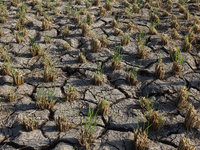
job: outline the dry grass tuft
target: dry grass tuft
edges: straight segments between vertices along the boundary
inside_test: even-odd
[[[190,42],[190,34],[189,34],[185,36],[185,40],[183,42],[182,47],[183,51],[189,52],[191,49],[192,44]]]
[[[179,35],[176,29],[174,28],[173,27],[171,35],[172,39],[176,39],[180,36]]]
[[[188,89],[184,86],[182,87],[181,87],[178,93],[177,97],[175,101],[177,107],[180,106],[182,107],[186,107],[188,105],[187,100],[189,93]]]
[[[67,25],[62,32],[62,36],[65,37],[69,35],[69,27]]]
[[[112,27],[117,28],[118,28],[118,24],[116,20],[114,19],[112,22]]]
[[[163,33],[161,36],[161,41],[162,45],[167,45],[169,42],[169,37],[167,36],[168,35]]]
[[[101,43],[101,47],[103,47],[103,48],[108,46],[109,42],[109,41],[106,37],[102,35],[102,36],[99,40]]]
[[[83,53],[79,52],[78,56],[79,62],[84,63],[87,61],[85,55]]]
[[[179,26],[179,25],[176,19],[173,19],[171,22],[171,27],[174,28],[178,28]]]
[[[35,43],[31,46],[30,45],[29,51],[31,52],[32,56],[41,55],[43,55],[44,51],[43,53],[43,50],[39,44]]]
[[[134,33],[136,29],[139,31],[140,31],[140,28],[135,25],[131,22],[129,24],[128,22],[127,31],[127,32]]]
[[[102,99],[100,98],[98,102],[96,110],[98,111],[98,114],[103,115],[103,116],[108,114],[109,110],[109,104],[107,100],[108,99]]]
[[[200,115],[199,117],[194,109],[194,106],[189,106],[188,110],[187,110],[184,123],[186,127],[187,128],[191,128],[200,129]]]
[[[94,82],[96,85],[100,85],[103,84],[104,80],[103,76],[100,72],[96,71],[98,72],[95,72],[94,79],[93,77]]]
[[[38,128],[38,121],[35,120],[34,117],[30,118],[24,117],[21,116],[20,119],[22,123],[25,127],[27,131],[32,131]]]
[[[126,7],[130,7],[132,5],[126,0],[124,0],[124,6]]]
[[[133,69],[128,72],[127,71],[126,80],[129,84],[136,85],[138,84],[137,75],[137,73],[134,67],[134,66],[133,64]]]
[[[84,37],[90,34],[90,27],[87,23],[83,23],[85,24],[82,24],[82,36],[84,36]]]
[[[123,35],[125,33],[123,31],[117,28],[115,28],[115,30],[114,35],[119,36]]]
[[[174,61],[173,63],[172,70],[172,74],[175,75],[179,75],[183,69],[183,66],[178,62]]]
[[[159,23],[160,19],[159,19],[158,15],[154,14],[156,13],[151,13],[150,18],[151,22]]]
[[[150,114],[149,119],[149,124],[153,126],[150,126],[155,130],[160,130],[164,123],[163,117],[165,116],[160,114],[159,116],[158,111],[155,111],[152,109],[151,108],[150,113],[149,116]]]
[[[69,130],[72,126],[66,117],[63,116],[65,115],[60,116],[59,114],[58,118],[55,119],[56,124],[60,132],[64,132]]]
[[[68,50],[67,51],[71,49],[71,47],[69,43],[67,41],[63,46],[64,50]]]
[[[110,1],[111,0],[106,0],[105,8],[109,11],[111,11],[111,10],[113,6]]]
[[[93,37],[91,43],[92,50],[95,52],[97,52],[101,51],[101,43],[97,38]]]
[[[45,32],[45,30],[50,30],[52,27],[48,20],[47,19],[43,19],[42,24],[42,28]]]
[[[13,90],[11,89],[8,93],[7,99],[10,103],[11,102],[15,101],[16,97],[16,96]]]
[[[162,62],[162,59],[160,58],[157,65],[156,64],[155,70],[155,74],[156,78],[160,79],[161,81],[164,77],[165,72],[164,65]]]
[[[134,130],[134,137],[135,149],[138,150],[145,150],[149,148],[149,142],[147,138],[148,136],[144,130],[143,132],[141,127],[138,131],[138,128],[135,132]]]
[[[53,63],[50,59],[46,57],[46,54],[44,54],[44,78],[45,82],[47,82],[52,81],[52,82],[56,81],[56,80],[58,76],[58,75],[55,69],[55,63]]]
[[[15,34],[15,36],[17,43],[21,43],[26,41],[25,40],[23,36],[23,34],[22,36],[19,32],[18,34]]]
[[[5,62],[4,62],[2,66],[1,67],[1,74],[4,75],[11,75],[11,69],[9,64]]]
[[[24,83],[23,79],[23,75],[21,73],[19,69],[14,69],[14,71],[12,71],[12,74],[14,82],[16,85],[20,85]]]
[[[75,85],[74,88],[73,86],[72,88],[70,84],[69,87],[65,95],[66,95],[66,100],[71,102],[72,101],[77,100],[78,95],[77,92]]]
[[[147,51],[145,47],[144,49],[144,44],[143,46],[142,44],[138,46],[137,52],[138,58],[145,59],[147,54]]]
[[[93,4],[94,6],[98,6],[99,5],[101,1],[99,0],[93,0]]]
[[[139,9],[138,4],[135,3],[135,5],[134,3],[132,9],[134,13],[139,13],[140,7]]]
[[[56,101],[57,100],[53,100],[46,96],[41,95],[40,94],[39,99],[37,103],[37,106],[38,108],[43,110],[46,109],[50,110],[54,105]]]
[[[195,146],[191,146],[190,143],[190,139],[186,138],[182,135],[181,138],[179,145],[177,149],[178,150],[195,150]]]
[[[151,109],[153,105],[150,100],[149,98],[142,97],[140,101],[139,100],[140,105],[143,109],[150,110]]]
[[[106,10],[102,5],[100,8],[100,16],[105,16],[107,14]]]
[[[86,150],[89,150],[90,148],[90,144],[94,142],[95,138],[93,137],[93,133],[89,131],[92,130],[88,127],[90,126],[85,126],[87,127],[83,129],[83,126],[81,129],[79,140],[80,145],[85,146]]]
[[[130,42],[130,38],[129,34],[124,33],[126,34],[121,38],[121,45],[124,46],[129,44]]]

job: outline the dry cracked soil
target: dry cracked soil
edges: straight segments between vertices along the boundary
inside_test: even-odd
[[[184,1],[172,0],[143,0],[123,1],[119,0],[113,1],[95,0],[91,1],[79,0],[74,1],[62,0],[38,0],[0,0],[0,64],[1,68],[0,83],[0,111],[1,115],[0,142],[0,149],[10,150],[21,149],[27,150],[39,149],[66,150],[83,149],[108,150],[120,150],[143,149],[137,147],[134,138],[137,129],[141,127],[146,134],[148,143],[146,149],[159,150],[165,150],[180,149],[179,144],[182,136],[189,138],[191,146],[195,146],[196,150],[200,150],[200,128],[187,128],[184,123],[187,109],[193,105],[199,119],[200,114],[198,110],[200,106],[200,20],[200,6],[197,0]],[[80,142],[81,132],[88,123],[92,109],[94,112],[91,118],[97,121],[96,125],[92,124],[93,138],[88,147]],[[159,130],[153,129],[149,121],[151,109],[162,115],[162,125]],[[57,118],[62,115],[66,117],[71,125],[68,131],[61,131],[58,127]],[[188,96],[182,107],[175,102],[183,86],[189,91]],[[99,114],[97,107],[100,99],[106,99],[109,106],[106,114]],[[39,103],[42,96],[53,101],[52,106],[41,108]],[[66,98],[70,86],[75,88],[75,100],[70,101]],[[159,61],[163,64],[164,76],[156,75],[155,69]],[[130,70],[139,82],[135,85],[128,82],[127,75]],[[23,119],[28,122],[25,117],[33,120],[28,123],[34,127],[34,119],[37,125],[36,129],[29,130],[24,126]],[[151,104],[148,108],[141,104],[142,97],[148,99]],[[175,61],[179,63],[180,71],[173,73]],[[37,48],[44,52],[32,54]],[[100,81],[95,84],[94,77],[98,77]],[[86,62],[82,63],[81,55],[86,58]],[[169,58],[177,53],[177,59]],[[84,35],[85,28],[90,30]],[[48,105],[46,100],[42,105]],[[103,36],[105,41],[100,40]],[[124,45],[123,39],[127,40]],[[178,46],[181,51],[177,52]],[[173,54],[173,49],[177,50]]]

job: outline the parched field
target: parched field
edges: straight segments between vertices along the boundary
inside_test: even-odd
[[[21,149],[26,150],[42,149],[63,150],[85,149],[100,150],[171,150],[175,149],[182,150],[200,150],[200,36],[200,5],[198,0],[185,1],[181,0],[130,0],[126,1],[112,0],[77,0],[73,1],[57,0],[0,0],[0,100],[0,149],[9,150]]]

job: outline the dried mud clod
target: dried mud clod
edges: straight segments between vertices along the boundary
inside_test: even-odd
[[[199,128],[200,130],[200,117],[198,114],[197,116],[197,112],[194,110],[194,106],[190,106],[189,104],[189,107],[186,113],[184,123],[186,127],[187,128],[191,128],[189,129],[193,128],[198,130]]]
[[[109,104],[107,100],[108,99],[102,99],[100,98],[97,105],[96,110],[98,113],[98,114],[103,115],[103,116],[108,114],[109,110]]]
[[[55,120],[57,126],[60,132],[64,132],[69,130],[72,126],[68,120],[64,115],[59,115]]]
[[[150,114],[149,119],[149,124],[153,126],[150,126],[155,130],[160,130],[164,124],[164,120],[163,119],[164,115],[159,114],[158,111],[154,111],[152,108],[150,111],[150,112],[149,116]]]
[[[97,38],[93,37],[91,43],[92,50],[95,52],[97,52],[101,51],[101,43]]]
[[[182,135],[180,140],[179,145],[177,149],[178,150],[195,150],[195,146],[191,146],[190,143],[190,139],[186,138]]]
[[[84,37],[90,34],[90,26],[86,23],[85,22],[82,26],[82,36],[84,36]]]
[[[12,71],[12,74],[15,85],[20,85],[24,83],[23,79],[23,75],[21,73],[19,69],[14,69],[14,71]]]
[[[135,149],[138,150],[145,150],[149,148],[149,142],[147,136],[148,138],[148,136],[144,130],[143,132],[141,127],[140,129],[135,130],[134,133],[134,139],[133,140],[135,145]]]
[[[24,117],[21,116],[20,119],[23,125],[23,127],[24,125],[27,131],[32,131],[38,128],[38,121],[36,121],[34,117],[30,118]]]
[[[159,61],[155,68],[155,74],[156,78],[160,79],[160,80],[164,79],[165,69],[164,68],[164,64],[162,63],[162,59],[159,59]]]
[[[65,95],[66,95],[66,101],[71,101],[69,102],[76,100],[77,100],[78,96],[78,93],[75,86],[73,87],[72,88],[70,84],[68,88],[68,89]]]
[[[179,106],[182,107],[186,107],[188,103],[187,102],[187,98],[188,100],[189,93],[188,89],[184,86],[182,87],[181,87],[175,100],[176,106],[179,107]]]

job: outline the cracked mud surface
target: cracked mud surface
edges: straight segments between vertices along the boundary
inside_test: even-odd
[[[20,85],[13,84],[13,79],[12,75],[2,75],[2,67],[4,63],[4,59],[5,51],[0,54],[0,64],[1,68],[0,83],[0,96],[1,100],[0,107],[1,117],[0,140],[0,149],[12,150],[19,149],[43,149],[62,150],[85,149],[79,143],[79,139],[81,128],[82,118],[88,118],[88,109],[96,107],[100,98],[103,99],[105,95],[110,106],[108,115],[103,116],[97,115],[97,125],[94,132],[95,141],[91,145],[91,149],[102,150],[127,150],[134,149],[134,142],[130,139],[134,134],[133,129],[148,123],[147,115],[148,111],[140,107],[140,97],[152,96],[153,109],[165,114],[164,119],[164,124],[160,131],[155,131],[150,126],[148,135],[149,145],[149,149],[158,150],[162,149],[166,150],[177,149],[181,136],[187,134],[187,129],[184,125],[184,120],[186,113],[186,109],[178,109],[174,101],[180,88],[185,85],[189,89],[189,94],[188,101],[194,106],[196,111],[200,106],[200,52],[199,50],[200,38],[199,34],[195,34],[195,42],[192,43],[192,49],[188,52],[182,51],[180,56],[186,58],[182,65],[184,70],[178,75],[172,75],[172,67],[173,63],[170,59],[170,48],[177,46],[181,47],[185,37],[192,26],[196,15],[200,20],[200,10],[195,9],[196,2],[190,1],[183,6],[189,9],[190,13],[190,18],[186,21],[183,15],[176,6],[178,1],[174,0],[172,12],[167,16],[162,16],[163,10],[167,8],[167,1],[162,1],[158,9],[152,3],[152,10],[145,7],[146,2],[141,0],[141,7],[138,13],[133,13],[133,17],[130,19],[125,18],[125,7],[123,1],[110,2],[113,6],[112,11],[107,11],[107,15],[103,16],[99,16],[100,7],[105,5],[105,1],[101,1],[99,6],[93,6],[87,9],[92,16],[94,22],[91,26],[91,32],[98,38],[104,35],[109,41],[107,48],[101,48],[101,52],[93,52],[91,45],[91,36],[82,37],[82,30],[74,19],[74,10],[77,9],[85,8],[85,1],[81,1],[80,5],[75,4],[75,1],[68,2],[64,0],[60,1],[62,5],[57,7],[58,15],[54,14],[52,9],[43,7],[43,11],[52,17],[51,29],[43,31],[42,26],[43,15],[37,14],[37,5],[32,7],[32,1],[25,1],[28,7],[25,18],[28,35],[24,37],[25,42],[17,43],[15,36],[19,31],[14,28],[19,20],[18,16],[18,12],[23,2],[18,3],[18,6],[13,6],[9,0],[1,0],[7,7],[8,15],[7,22],[0,24],[0,30],[4,33],[0,37],[0,48],[5,48],[13,68],[20,69],[24,79],[24,84]],[[113,19],[118,20],[118,26],[125,34],[128,23],[132,22],[139,28],[130,33],[130,43],[125,46],[121,46],[121,54],[122,56],[121,69],[117,70],[112,70],[112,57],[116,50],[120,45],[122,36],[116,36],[112,24]],[[56,81],[52,82],[45,82],[44,77],[44,63],[43,56],[32,56],[29,49],[31,43],[30,38],[35,38],[35,43],[39,44],[47,54],[49,58],[55,62],[55,69],[58,75]],[[38,93],[42,91],[43,87],[46,93],[55,86],[55,105],[50,109],[41,110],[37,106]],[[181,27],[177,29],[179,36],[176,40],[170,39],[167,45],[160,44],[160,38],[163,32],[170,37],[172,30],[171,25],[172,15],[179,17],[178,22]],[[148,54],[144,60],[137,57],[137,41],[140,34],[138,29],[143,30],[146,34],[146,39],[145,48]],[[69,131],[62,132],[57,128],[55,120],[60,114],[64,114],[72,125]],[[153,9],[160,17],[159,25],[157,27],[158,35],[149,35],[150,15]],[[38,121],[38,129],[31,131],[27,131],[20,120],[21,115],[34,118]],[[190,129],[188,135],[191,145],[196,145],[196,150],[200,149],[200,129]],[[137,86],[127,83],[126,78],[127,70],[132,68],[133,62],[138,73],[138,82]],[[94,84],[93,79],[95,72],[98,68],[97,62],[102,62],[104,67],[103,72],[104,83],[98,86]],[[165,77],[161,80],[155,78],[155,67],[158,61],[160,55],[165,69]],[[77,100],[72,102],[67,102],[65,96],[69,85],[75,86],[78,93]],[[84,52],[87,60],[87,63],[80,63],[78,56],[79,52]],[[8,102],[7,97],[10,90],[14,92],[16,96],[13,102]],[[45,44],[44,40],[46,35],[52,37],[52,43]],[[69,35],[62,37],[63,31],[67,25],[69,28]],[[66,42],[70,43],[71,49],[67,51],[62,47]],[[66,8],[70,3],[71,14],[66,14]],[[50,1],[51,6],[56,5],[56,1]],[[86,15],[80,15],[83,22]],[[47,3],[41,0],[41,5],[43,6]]]

